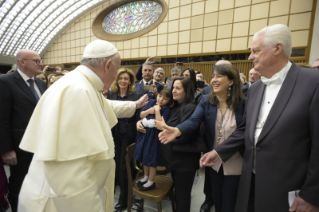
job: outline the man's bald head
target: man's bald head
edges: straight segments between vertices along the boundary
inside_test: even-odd
[[[34,54],[32,55],[38,55],[38,53],[32,50],[22,49],[23,50],[19,50],[16,56],[16,60],[18,63],[20,58],[21,59],[28,57],[27,56]]]
[[[18,69],[31,78],[36,75],[41,73],[41,68],[43,64],[42,63],[40,55],[36,52],[31,50],[23,49],[19,51],[18,52],[16,56],[17,65]]]
[[[232,65],[231,62],[230,62],[227,60],[220,60],[216,62],[215,65],[223,65],[227,64],[228,65]]]

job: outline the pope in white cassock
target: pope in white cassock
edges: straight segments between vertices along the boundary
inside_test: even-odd
[[[113,210],[114,184],[114,172],[115,168],[114,157],[114,146],[111,129],[117,122],[117,118],[133,117],[136,108],[140,108],[148,102],[146,94],[139,100],[135,102],[125,101],[108,101],[101,94],[102,89],[109,89],[116,76],[121,60],[117,50],[110,42],[99,40],[95,40],[86,47],[81,61],[81,65],[55,83],[42,96],[35,109],[20,145],[21,149],[34,153],[34,156],[20,193],[18,209],[19,212],[104,212]]]

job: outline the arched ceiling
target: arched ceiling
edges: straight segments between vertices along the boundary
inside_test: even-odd
[[[0,0],[0,53],[2,57],[5,56],[12,57],[21,49],[31,49],[41,54],[50,43],[67,27],[77,18],[97,6],[111,0]]]

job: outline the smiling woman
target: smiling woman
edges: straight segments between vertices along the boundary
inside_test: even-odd
[[[176,143],[176,137],[180,137],[180,139],[194,135],[194,134],[204,120],[205,132],[205,136],[208,148],[211,150],[218,146],[232,134],[236,128],[242,122],[242,118],[245,107],[245,103],[241,91],[241,85],[238,70],[234,67],[230,65],[214,65],[213,70],[212,91],[210,95],[204,95],[191,117],[176,126],[177,125],[169,125],[177,127],[169,127],[159,135],[161,143]],[[237,194],[238,185],[241,173],[242,165],[242,155],[237,151],[228,161],[224,163],[220,160],[209,170],[210,183],[212,188],[214,203],[215,201],[215,211],[218,212],[225,211],[229,212],[234,210]]]
[[[120,194],[118,203],[115,207],[115,211],[121,211],[127,207],[128,190],[126,165],[125,163],[126,147],[135,142],[136,132],[135,126],[137,113],[130,118],[118,118],[118,124],[112,128],[112,134],[114,139],[115,149],[115,154],[116,170],[115,183],[120,186]],[[111,100],[130,101],[135,101],[139,99],[141,95],[136,92],[135,89],[134,82],[136,81],[135,74],[130,69],[126,68],[119,68],[117,74],[117,75],[109,92],[107,98]]]

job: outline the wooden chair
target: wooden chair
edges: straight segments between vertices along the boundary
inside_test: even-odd
[[[165,199],[169,196],[171,203],[172,207],[172,211],[175,212],[175,207],[173,191],[173,183],[172,179],[169,178],[164,176],[158,176],[158,174],[155,178],[156,188],[152,190],[148,191],[140,191],[135,181],[132,180],[132,178],[131,174],[128,174],[128,201],[127,212],[131,212],[132,204],[135,197],[136,196],[141,197],[142,209],[144,208],[144,199],[157,202],[158,207],[158,211],[161,212],[162,210],[162,206],[161,201]],[[131,169],[130,162],[133,157],[133,155],[135,147],[135,143],[134,143],[129,146],[125,149],[127,150],[126,161],[127,173],[131,173]],[[137,180],[139,179],[134,179]]]

